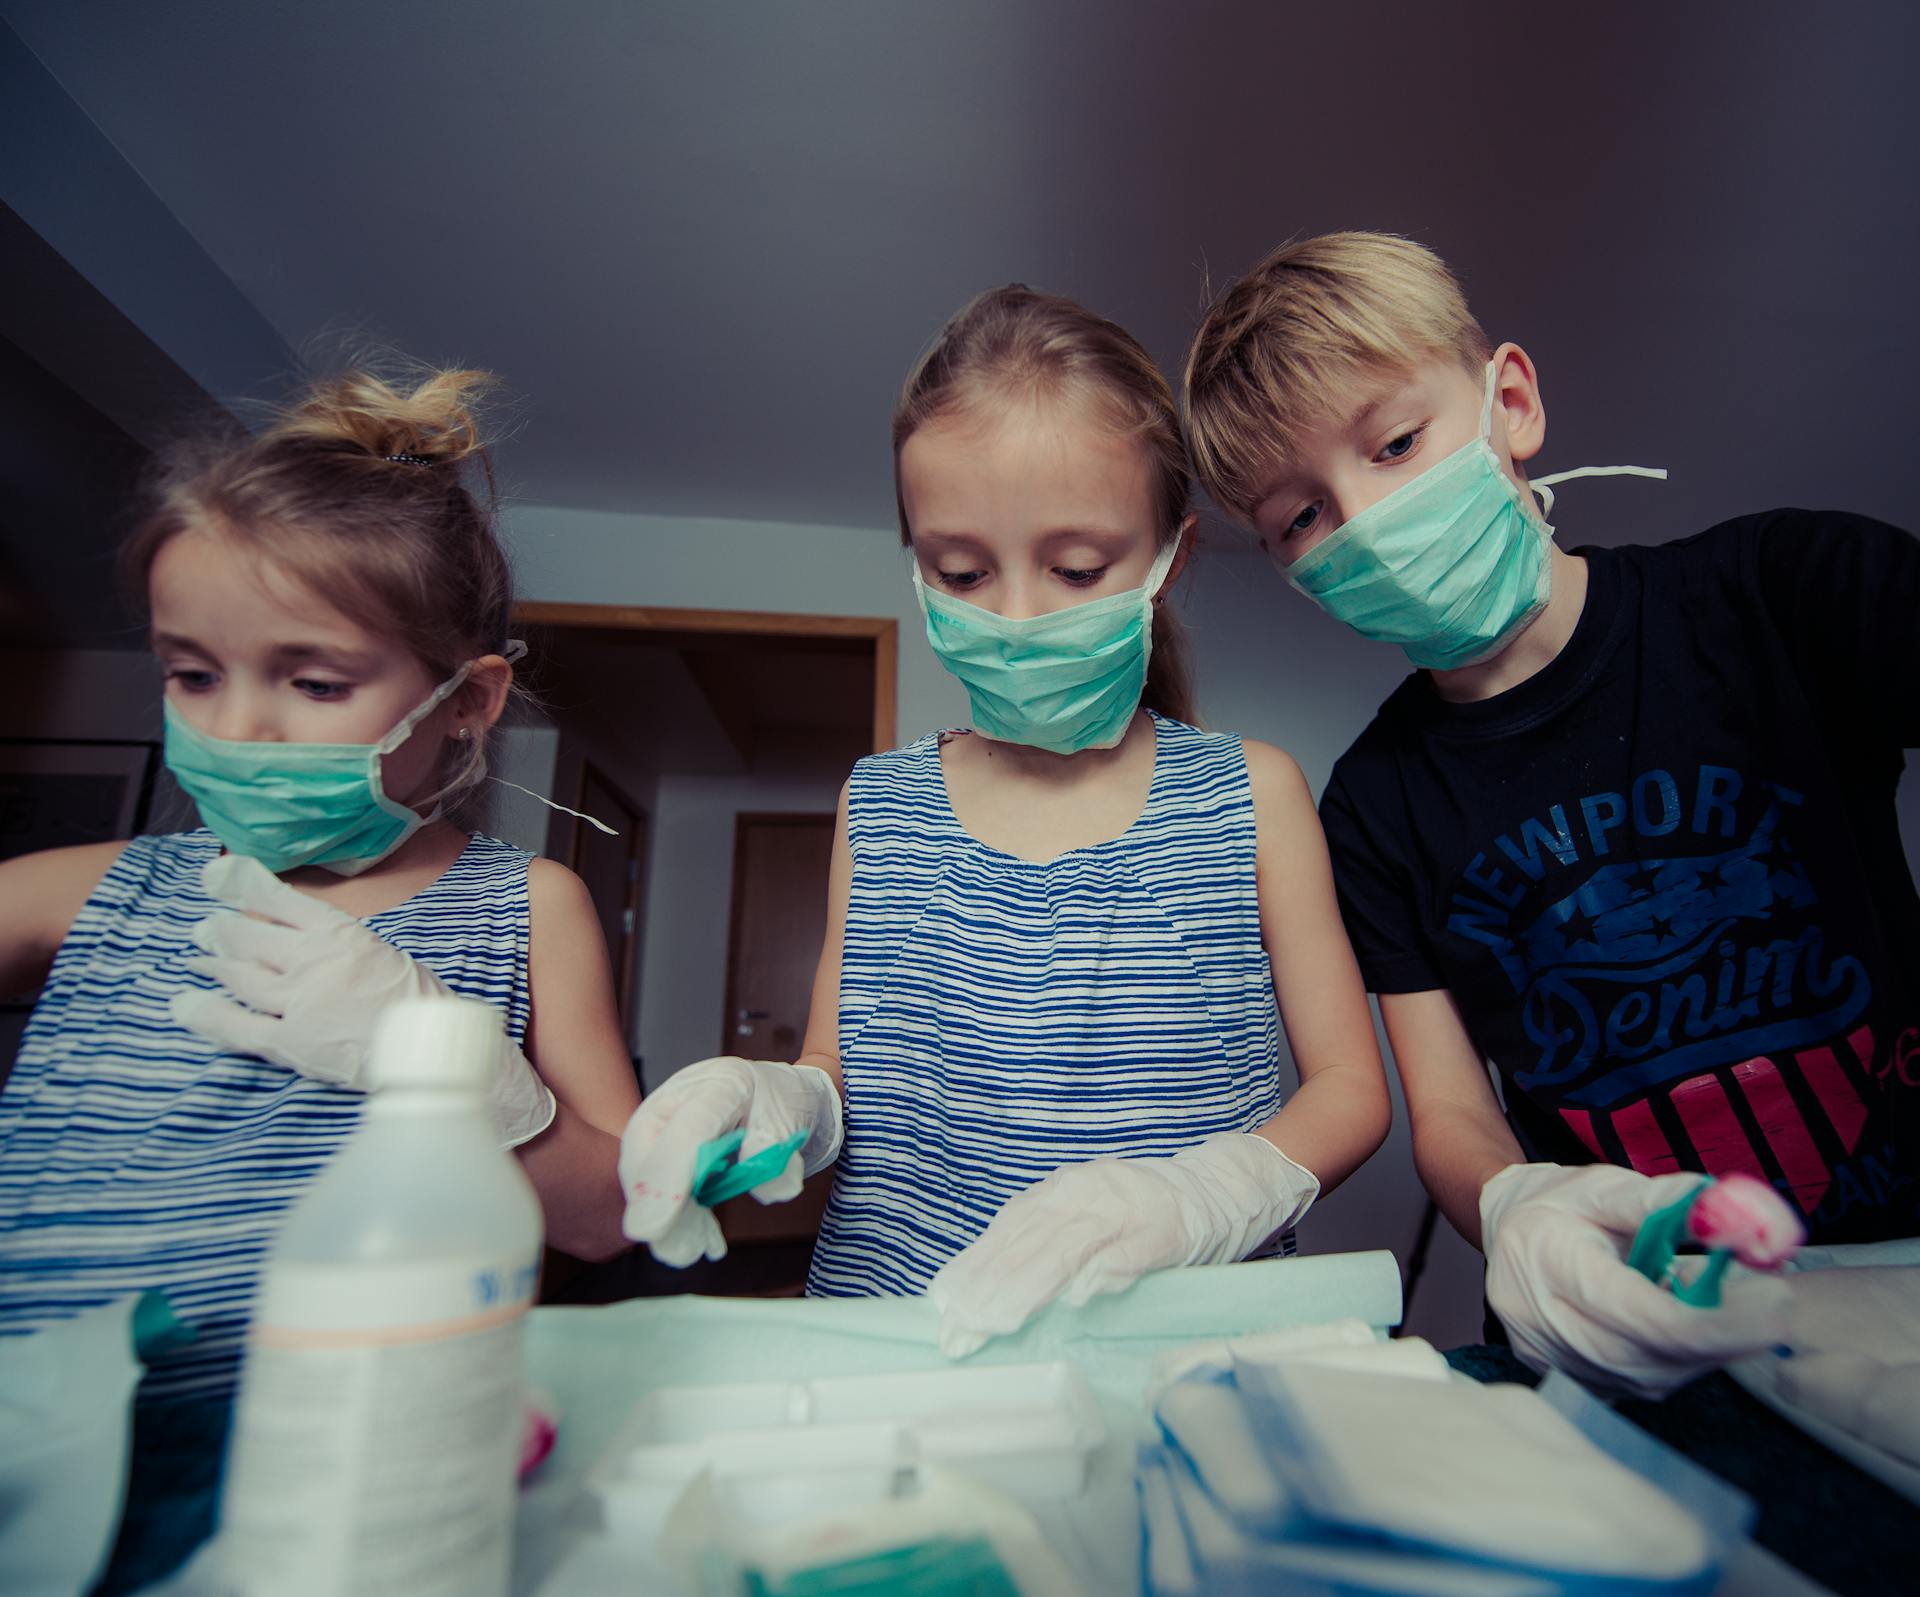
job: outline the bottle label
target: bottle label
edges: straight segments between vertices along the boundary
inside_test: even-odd
[[[229,1588],[250,1597],[485,1597],[507,1591],[524,1402],[521,1338],[539,1267],[534,1260],[394,1265],[279,1265],[268,1271],[249,1343],[222,1518]]]

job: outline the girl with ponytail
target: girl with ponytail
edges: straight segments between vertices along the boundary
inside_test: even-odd
[[[713,1060],[683,1070],[642,1107],[623,1140],[629,1234],[679,1265],[718,1245],[717,1230],[684,1198],[697,1145],[744,1127],[743,1150],[792,1141],[792,1165],[756,1190],[769,1202],[794,1195],[802,1175],[838,1163],[808,1288],[824,1295],[931,1293],[942,1308],[941,1345],[958,1356],[1018,1327],[1046,1302],[1120,1289],[1150,1270],[1286,1251],[1310,1203],[1369,1157],[1388,1130],[1389,1102],[1366,997],[1337,913],[1321,830],[1300,769],[1279,749],[1196,728],[1181,638],[1166,603],[1192,547],[1188,465],[1171,390],[1145,351],[1126,331],[1068,300],[1015,285],[979,296],[949,322],[909,376],[892,421],[900,527],[932,648],[968,691],[974,723],[859,762],[842,796],[824,947],[805,1047],[796,1062]],[[1283,1014],[1301,1086],[1283,1095],[1278,1028]]]

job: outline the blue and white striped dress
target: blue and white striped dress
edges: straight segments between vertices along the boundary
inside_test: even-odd
[[[1035,864],[984,845],[962,829],[946,794],[938,734],[857,764],[849,786],[849,841],[854,864],[842,961],[838,1039],[846,1087],[846,1138],[807,1287],[816,1295],[913,1294],[980,1232],[1004,1201],[1061,1165],[1102,1156],[1172,1155],[1214,1132],[1251,1130],[1279,1109],[1278,1016],[1257,901],[1255,816],[1241,741],[1155,716],[1156,760],[1144,812],[1122,837]]]
[[[0,1100],[0,1335],[21,1334],[134,1291],[162,1288],[198,1340],[157,1362],[141,1388],[141,1400],[226,1396],[234,1383],[258,1271],[285,1213],[360,1122],[363,1094],[314,1081],[251,1056],[225,1053],[171,1021],[167,1002],[178,990],[215,984],[184,968],[192,926],[219,907],[201,890],[200,871],[221,847],[210,831],[135,838],[91,894],[58,954]],[[456,991],[499,1007],[517,1041],[527,1023],[528,854],[492,839],[476,836],[442,877],[405,903],[367,918],[369,927],[431,968]]]

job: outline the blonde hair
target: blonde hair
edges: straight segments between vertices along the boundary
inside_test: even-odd
[[[1120,434],[1139,440],[1151,463],[1159,548],[1179,538],[1191,497],[1191,473],[1171,387],[1142,345],[1120,326],[1063,297],[1012,284],[983,293],[959,309],[908,374],[891,421],[898,513],[903,544],[913,541],[899,482],[899,455],[908,438],[929,422],[986,400],[1071,394],[1088,398]],[[1154,607],[1153,648],[1141,704],[1173,720],[1194,723],[1197,718],[1184,630],[1177,616],[1163,606]]]
[[[144,612],[151,566],[165,545],[187,531],[214,535],[250,557],[270,564],[365,627],[399,638],[436,683],[506,643],[513,599],[510,565],[495,533],[493,478],[473,406],[497,380],[483,371],[412,369],[390,378],[363,367],[316,381],[290,403],[274,409],[257,436],[235,430],[183,442],[162,456],[147,485],[145,506],[120,550],[122,576],[136,605]],[[484,738],[455,743],[437,797],[449,805],[473,791],[487,774]],[[468,482],[476,465],[482,482]]]
[[[1283,245],[1221,293],[1208,311],[1189,351],[1184,381],[1189,438],[1195,468],[1209,495],[1233,517],[1248,522],[1273,471],[1298,452],[1301,433],[1340,413],[1342,398],[1360,380],[1449,355],[1477,373],[1491,356],[1491,345],[1468,307],[1459,283],[1438,255],[1409,239],[1383,233],[1341,232]]]

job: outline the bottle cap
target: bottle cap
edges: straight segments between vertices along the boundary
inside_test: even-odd
[[[504,1045],[500,1012],[478,1000],[436,997],[403,999],[386,1010],[376,1026],[371,1051],[371,1084],[375,1090],[404,1087],[484,1092],[492,1079]]]

